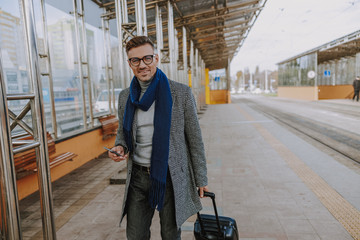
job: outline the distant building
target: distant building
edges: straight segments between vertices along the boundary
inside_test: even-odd
[[[342,99],[352,97],[353,92],[352,83],[356,76],[360,74],[360,30],[320,46],[278,63],[278,74],[279,78],[278,91],[278,97],[294,98],[311,100],[328,99]]]
[[[22,29],[20,23],[20,18],[12,15],[11,14],[0,9],[0,36],[1,54],[4,72],[5,81],[7,89],[7,92],[11,93],[22,92],[28,92],[28,84],[26,68],[25,47],[22,43]]]

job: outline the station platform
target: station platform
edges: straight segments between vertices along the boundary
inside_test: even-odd
[[[219,214],[236,219],[241,240],[343,240],[360,239],[360,164],[345,164],[337,159],[330,153],[318,148],[315,144],[300,137],[272,119],[254,110],[242,100],[250,96],[236,96],[232,104],[216,105],[209,105],[205,111],[199,115],[206,152],[208,167],[209,189],[215,193]],[[126,220],[119,228],[120,211],[124,189],[124,184],[109,184],[109,179],[124,168],[126,164],[113,162],[104,154],[82,166],[54,183],[53,187],[57,234],[59,240],[113,240],[126,239],[125,232]],[[33,195],[21,201],[20,206],[22,211],[24,239],[41,239],[41,221],[37,194]],[[182,227],[182,240],[193,240],[193,226],[196,216],[192,216]],[[152,239],[160,240],[158,213],[155,213],[152,228]],[[204,213],[213,213],[211,199],[202,199]],[[333,116],[332,123],[337,125],[339,120],[345,125],[353,120],[345,120],[340,116]],[[343,105],[329,101],[324,103],[336,107]],[[262,102],[267,98],[252,96],[256,100]],[[360,104],[349,102],[351,106],[360,108]],[[321,102],[306,103],[317,105]]]

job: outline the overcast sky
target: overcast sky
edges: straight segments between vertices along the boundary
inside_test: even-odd
[[[246,67],[250,67],[250,71],[254,71],[257,64],[261,71],[265,69],[274,70],[278,69],[276,63],[318,46],[359,30],[360,30],[360,0],[268,0],[264,8],[261,12],[251,31],[237,55],[233,59],[231,63],[231,75],[235,75],[237,71],[242,70]]]

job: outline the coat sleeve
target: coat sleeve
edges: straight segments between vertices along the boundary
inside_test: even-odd
[[[119,94],[118,105],[118,115],[119,121],[117,133],[115,142],[115,146],[122,146],[125,148],[125,152],[127,152],[128,147],[127,146],[124,138],[123,129],[123,120],[126,103],[128,95],[126,92],[126,90],[124,90]]]
[[[190,88],[188,86],[187,89],[185,99],[185,114],[184,118],[185,122],[185,134],[187,142],[188,151],[190,154],[190,163],[194,172],[195,181],[196,187],[202,187],[207,186],[208,182],[207,177],[207,171],[205,153],[200,127],[197,114],[197,110],[195,100]]]

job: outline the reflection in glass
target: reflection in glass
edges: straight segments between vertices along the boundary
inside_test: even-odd
[[[27,69],[26,48],[24,40],[25,38],[23,27],[22,19],[17,1],[5,1],[1,4],[0,13],[0,44],[2,64],[3,69],[2,69],[5,80],[6,90],[7,94],[20,93],[26,93],[30,91],[29,81]]]
[[[315,86],[315,78],[310,78],[308,73],[311,71],[315,71],[317,62],[316,61],[316,53],[312,53],[287,62],[279,65],[279,86]]]

